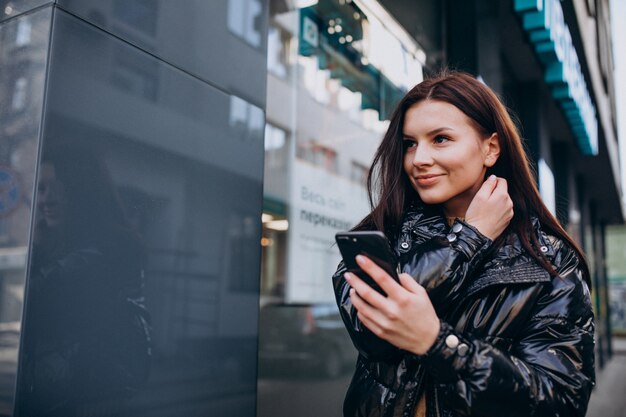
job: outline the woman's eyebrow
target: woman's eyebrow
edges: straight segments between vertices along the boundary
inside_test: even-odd
[[[450,127],[447,127],[443,126],[445,127],[440,127],[432,130],[426,133],[427,136],[429,136],[446,131],[454,131],[454,129]],[[402,132],[402,136],[406,138],[410,138],[413,139],[414,137],[406,132]]]
[[[444,126],[445,127],[442,127],[434,129],[427,133],[427,135],[432,135],[443,132],[444,131],[454,131],[454,129],[453,128]]]

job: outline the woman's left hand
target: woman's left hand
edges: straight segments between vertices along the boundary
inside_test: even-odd
[[[383,289],[387,296],[376,291],[352,273],[346,273],[344,276],[352,288],[350,291],[351,301],[358,313],[358,317],[365,326],[374,334],[401,349],[420,355],[426,353],[434,343],[440,331],[440,322],[425,289],[415,281],[413,277],[406,273],[400,274],[400,284],[381,268],[365,256],[359,255],[356,259],[361,269],[373,278],[376,283]]]

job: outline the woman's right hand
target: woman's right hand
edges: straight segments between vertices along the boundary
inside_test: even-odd
[[[507,182],[504,178],[498,178],[492,174],[483,184],[472,200],[466,212],[465,221],[469,224],[473,226],[481,233],[492,240],[495,240],[506,228],[513,217],[513,203],[508,193]]]

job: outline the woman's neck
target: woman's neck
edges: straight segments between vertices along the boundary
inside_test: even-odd
[[[446,218],[461,218],[461,219],[465,218],[466,210],[449,210],[443,209],[443,213]]]
[[[446,221],[448,225],[448,226],[452,226],[453,223],[458,219],[463,221],[466,219],[463,217],[457,217],[459,216],[450,217],[446,216]]]
[[[465,216],[471,200],[469,201],[460,201],[448,202],[451,204],[446,204],[442,205],[442,210],[446,218],[465,218]]]

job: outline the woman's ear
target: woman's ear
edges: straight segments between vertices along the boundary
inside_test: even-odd
[[[493,166],[497,161],[499,157],[500,153],[500,148],[499,137],[497,133],[493,133],[489,138],[485,139],[483,143],[484,156],[484,165],[489,168]]]

